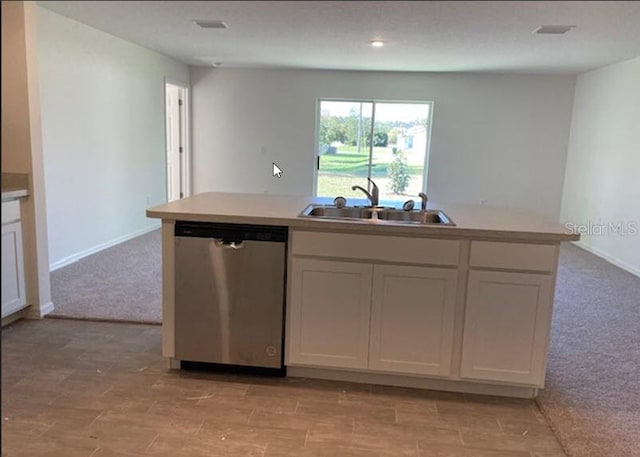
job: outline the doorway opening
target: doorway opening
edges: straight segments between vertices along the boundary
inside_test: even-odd
[[[166,141],[166,165],[167,187],[167,201],[169,202],[190,196],[190,162],[188,128],[188,87],[179,83],[166,81],[165,86]]]

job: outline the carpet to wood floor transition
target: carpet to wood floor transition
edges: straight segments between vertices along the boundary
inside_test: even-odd
[[[623,457],[640,456],[640,334],[640,279],[579,248],[565,243],[561,250],[546,386],[536,401],[570,457]],[[158,230],[95,254],[52,273],[52,293],[56,315],[76,318],[155,323],[161,322],[161,244]]]
[[[51,273],[52,298],[55,308],[53,316],[85,319],[153,323],[160,323],[162,319],[161,272],[161,230],[155,230],[151,232],[89,256]]]

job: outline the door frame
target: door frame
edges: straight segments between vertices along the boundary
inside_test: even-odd
[[[166,188],[165,195],[168,201],[168,186],[167,141],[167,103],[166,99],[167,93],[167,85],[172,85],[181,88],[183,92],[183,101],[180,119],[180,133],[183,144],[183,151],[180,162],[181,174],[181,190],[183,198],[192,195],[192,181],[191,132],[190,124],[191,110],[191,96],[190,85],[184,82],[165,77],[163,86],[164,114],[164,140],[165,184]]]

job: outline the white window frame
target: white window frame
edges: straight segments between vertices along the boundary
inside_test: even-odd
[[[316,116],[314,138],[313,179],[313,183],[312,196],[318,197],[317,192],[318,170],[318,161],[320,156],[319,145],[319,137],[321,114],[321,102],[325,101],[332,102],[373,103],[371,104],[382,103],[409,104],[416,104],[429,105],[429,116],[427,126],[427,136],[425,156],[423,167],[423,181],[422,192],[427,192],[428,185],[429,165],[431,146],[431,138],[435,103],[431,100],[404,100],[344,98],[320,97],[316,99]],[[375,112],[375,106],[372,111]],[[373,120],[375,124],[375,116]]]

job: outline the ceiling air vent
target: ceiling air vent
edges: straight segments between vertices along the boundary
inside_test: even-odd
[[[535,29],[533,33],[538,34],[564,34],[577,26],[574,25],[543,25]]]
[[[227,24],[223,21],[219,20],[194,20],[193,22],[197,25],[202,28],[209,29],[227,29],[229,28]]]

